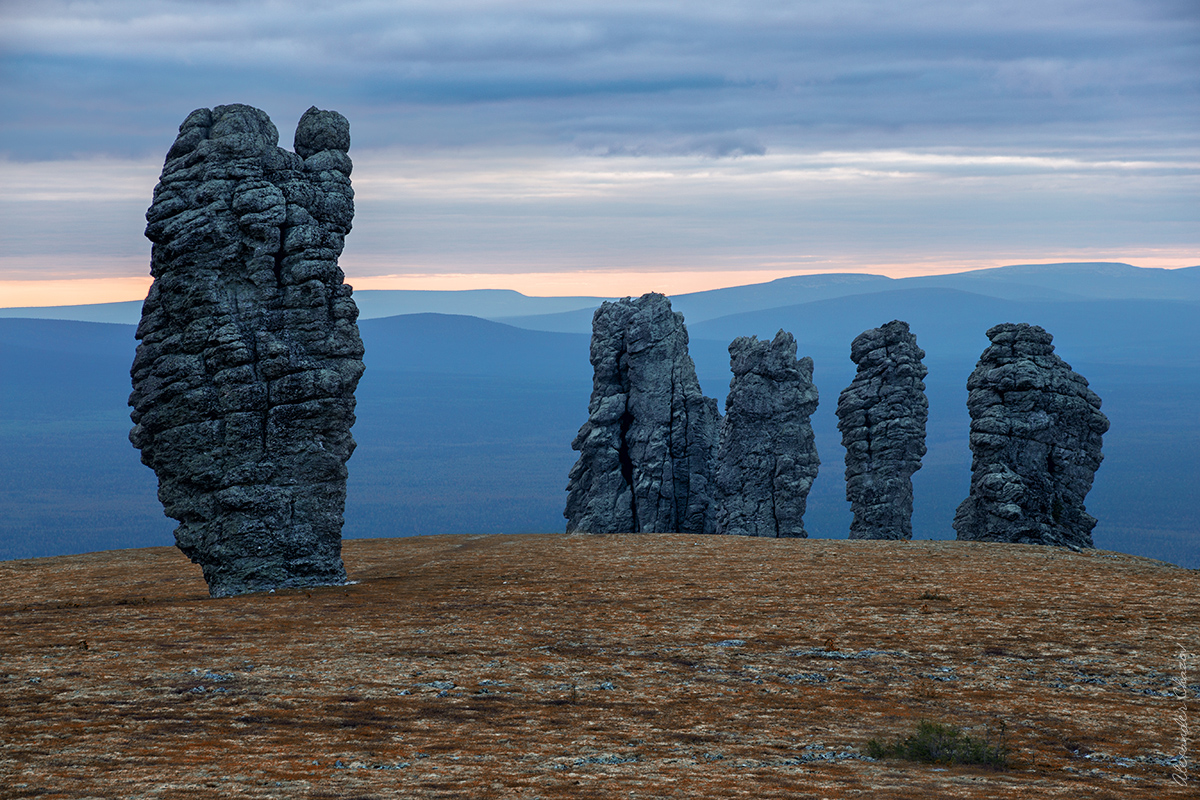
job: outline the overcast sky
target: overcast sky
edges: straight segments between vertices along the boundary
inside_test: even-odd
[[[342,263],[355,286],[510,286],[534,293],[622,294],[647,289],[645,272],[670,290],[705,277],[729,284],[800,272],[871,271],[888,274],[1056,260],[1118,260],[1152,267],[1200,264],[1200,4],[1195,0],[919,0],[787,2],[560,2],[69,2],[0,0],[0,294],[0,305],[17,305],[33,281],[53,280],[67,302],[67,279],[108,280],[143,292],[150,246],[140,235],[154,183],[179,124],[193,108],[243,101],[268,111],[289,148],[296,121],[309,105],[339,110],[351,120],[357,214]]]

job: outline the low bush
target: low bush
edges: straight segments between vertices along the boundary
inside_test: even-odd
[[[890,758],[940,764],[970,764],[1002,769],[1008,765],[1008,749],[1004,742],[1002,726],[996,743],[992,744],[990,735],[983,740],[972,738],[956,727],[929,721],[921,721],[915,733],[907,737],[898,737],[890,744],[878,739],[868,740],[865,753],[872,758],[881,759]]]

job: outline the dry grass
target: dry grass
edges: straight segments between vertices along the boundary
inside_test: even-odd
[[[1164,758],[1179,753],[1178,690],[1171,683],[1179,647],[1200,653],[1200,573],[1120,554],[949,542],[874,542],[654,535],[441,537],[347,541],[344,556],[355,585],[210,600],[196,568],[170,548],[0,563],[0,796],[61,798],[234,796],[291,798],[816,797],[1160,798],[1195,796],[1174,784]],[[952,725],[975,737],[1003,725],[1012,767],[1006,771],[864,760],[866,741],[910,733],[921,719]]]

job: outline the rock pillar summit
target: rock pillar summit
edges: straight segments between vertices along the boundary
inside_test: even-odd
[[[245,105],[225,105],[190,113],[169,152],[147,216],[154,282],[144,303],[132,376],[132,442],[157,475],[164,512],[180,522],[175,532],[178,547],[201,567],[213,597],[277,588],[345,583],[346,577],[340,554],[348,459],[353,451],[354,391],[364,369],[356,306],[337,262],[353,218],[349,124],[340,113],[309,108],[297,126],[293,153],[278,147],[278,132],[265,112]]]
[[[772,341],[760,341],[755,337],[738,337],[729,346],[732,377],[721,428],[715,476],[717,489],[716,533],[773,537],[807,537],[802,522],[808,494],[820,466],[810,419],[818,404],[818,392],[812,381],[814,361],[807,357],[797,360],[797,344],[792,334],[780,330]]]
[[[567,532],[610,533],[670,532],[693,533],[711,532],[712,485],[710,471],[718,440],[719,417],[716,400],[703,396],[688,349],[688,336],[681,313],[673,312],[666,296],[651,292],[638,298],[605,303],[594,313],[590,357],[594,370],[593,390],[589,404],[589,416],[571,445],[581,455],[570,472],[566,508]]]
[[[1100,409],[1101,401],[1085,379],[1054,353],[1051,335],[1039,326],[1007,323],[987,330],[990,342],[968,380],[972,474],[969,497],[960,504],[953,523],[959,539],[1063,546],[1076,549],[1093,547],[1091,532],[1097,521],[1085,512],[1084,501],[1102,459],[1102,436],[1110,424]]]
[[[858,366],[854,380],[839,396],[837,409],[838,425],[846,451],[846,493],[853,515],[849,539],[912,539],[913,475],[921,466],[921,459],[926,454],[925,435],[928,407],[923,380],[928,372],[922,361],[925,355],[905,321],[894,321],[866,331],[852,341],[851,360]]]

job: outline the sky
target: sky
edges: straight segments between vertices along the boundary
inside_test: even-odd
[[[1023,263],[1116,260],[1152,268],[1200,265],[1200,4],[1193,0],[798,0],[499,2],[321,2],[0,0],[0,306],[54,305],[142,298],[149,284],[149,244],[142,236],[145,210],[178,125],[193,109],[240,101],[266,110],[289,148],[297,120],[310,105],[338,110],[351,121],[356,218],[340,263],[355,288],[513,288],[528,294],[617,296],[651,290],[680,292],[818,272],[870,272],[897,277]]]

